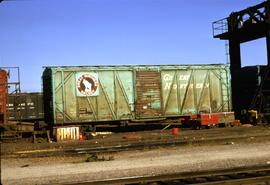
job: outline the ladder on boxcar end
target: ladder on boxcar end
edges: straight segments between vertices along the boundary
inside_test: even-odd
[[[222,111],[224,111],[224,108],[227,103],[228,106],[228,111],[227,109],[228,113],[231,109],[230,98],[229,88],[230,90],[228,83],[224,83],[223,79],[226,79],[226,82],[229,82],[228,75],[228,71],[226,70],[222,70],[220,74],[221,87],[221,91],[222,105]]]

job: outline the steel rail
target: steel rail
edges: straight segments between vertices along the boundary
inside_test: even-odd
[[[156,184],[164,184],[162,185],[171,184],[182,184],[213,185],[229,184],[231,185],[250,184],[266,183],[264,184],[270,183],[270,165],[266,166],[254,166],[233,168],[212,170],[208,171],[190,172],[183,172],[171,174],[152,175],[127,177],[111,179],[97,180],[81,182],[68,183],[63,185],[113,185],[117,184],[124,185],[131,185]],[[204,180],[204,182],[201,181]]]
[[[18,157],[22,158],[33,157],[40,157],[57,156],[61,155],[68,156],[72,156],[82,154],[99,154],[117,152],[135,150],[142,150],[147,148],[151,149],[161,147],[181,146],[193,144],[195,145],[198,144],[211,144],[212,142],[217,143],[221,143],[225,144],[229,142],[237,142],[245,141],[251,137],[253,137],[253,140],[260,139],[264,139],[264,138],[268,139],[270,135],[268,134],[263,135],[254,136],[226,137],[205,139],[195,139],[197,140],[189,139],[181,139],[175,140],[171,139],[165,140],[158,140],[143,142],[144,141],[133,143],[124,143],[113,145],[104,146],[86,147],[80,147],[69,149],[62,149],[64,148],[56,149],[58,148],[51,149],[37,150],[21,151],[17,151],[10,154],[6,154],[5,158],[14,158]]]

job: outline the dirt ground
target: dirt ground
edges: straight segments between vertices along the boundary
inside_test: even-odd
[[[172,135],[172,129],[164,130],[156,130],[136,132],[131,132],[115,133],[102,135],[98,135],[89,140],[69,142],[63,142],[59,143],[55,142],[49,143],[45,140],[47,139],[38,138],[39,143],[33,143],[31,138],[16,142],[7,142],[1,143],[1,155],[4,156],[9,154],[13,152],[23,151],[42,150],[50,150],[67,149],[88,147],[90,146],[94,147],[107,146],[121,144],[142,142],[159,141],[166,141],[170,140],[181,141],[191,141],[205,140],[207,139],[215,141],[215,139],[237,137],[245,137],[250,136],[250,137],[266,135],[270,135],[270,127],[266,127],[258,126],[254,127],[250,126],[246,126],[242,127],[237,127],[217,128],[197,130],[185,129],[179,129],[179,135]]]
[[[262,141],[253,142],[250,140],[238,142],[237,139],[230,142],[205,144],[206,145],[196,145],[174,146],[167,148],[162,148],[139,150],[107,154],[98,158],[106,160],[89,160],[90,156],[86,154],[70,157],[59,156],[55,157],[29,158],[11,158],[1,157],[1,181],[3,185],[10,184],[60,184],[85,181],[123,177],[162,174],[178,172],[198,171],[219,169],[258,165],[270,165],[270,137]],[[228,133],[252,135],[261,133],[264,134],[269,132],[270,128],[232,128],[221,130],[217,129],[209,130],[193,131],[181,132],[177,138],[182,138],[186,137],[191,138],[214,137],[226,137]],[[115,141],[120,138],[124,140],[130,139],[137,140],[141,140],[145,139],[152,134],[158,137],[164,137],[166,135],[161,135],[157,132],[129,133],[122,133],[119,135],[113,135],[102,138],[93,139],[93,141],[86,141],[81,145],[87,145],[98,142],[100,143],[104,140],[103,144],[115,137]],[[21,144],[21,148],[14,143],[6,143],[0,147],[6,146],[3,153],[4,155],[13,150],[8,147],[16,146],[14,150],[36,149],[37,145],[31,145],[26,148],[27,144]],[[73,143],[66,144],[61,143],[54,146],[60,146],[64,147],[76,145]],[[39,143],[41,148],[48,148],[49,144]],[[128,138],[129,135],[137,137]],[[171,135],[170,130],[166,134]]]

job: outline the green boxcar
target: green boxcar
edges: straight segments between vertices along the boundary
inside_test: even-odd
[[[192,114],[228,112],[231,111],[231,94],[228,65],[218,64],[213,65],[144,65],[110,66],[84,66],[72,67],[68,66],[58,67],[46,67],[43,74],[43,85],[45,117],[47,123],[58,125],[74,124],[121,121],[128,120],[128,121],[151,120],[165,119],[169,117],[176,117],[187,116]]]

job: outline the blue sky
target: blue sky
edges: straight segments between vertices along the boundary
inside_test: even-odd
[[[141,64],[201,64],[226,63],[224,41],[212,38],[212,22],[226,17],[233,11],[238,11],[262,2],[262,0],[187,0],[18,0],[0,2],[0,66],[20,66],[21,84],[22,91],[41,91],[41,84],[42,66],[53,65],[102,65]],[[265,39],[260,39],[252,42],[246,43],[241,46],[243,65],[266,64],[266,48]]]

